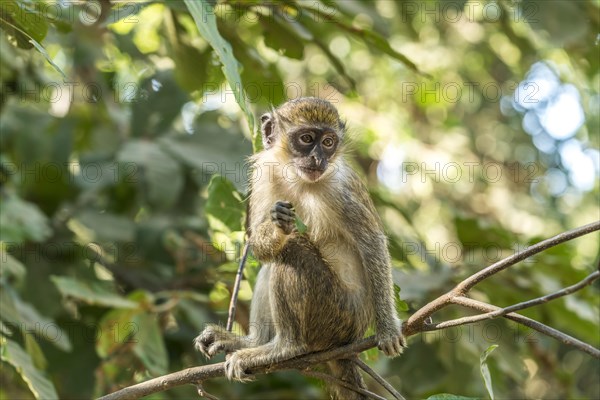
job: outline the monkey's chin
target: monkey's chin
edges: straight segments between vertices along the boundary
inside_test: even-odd
[[[302,180],[309,182],[317,182],[323,175],[325,171],[324,170],[314,169],[303,167],[299,167],[297,168],[298,174]]]

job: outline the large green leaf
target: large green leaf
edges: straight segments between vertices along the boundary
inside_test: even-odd
[[[135,345],[138,339],[139,326],[133,320],[134,316],[142,312],[142,309],[116,309],[105,314],[99,322],[99,331],[101,334],[97,336],[96,347],[96,352],[100,358],[105,358],[113,354],[124,346]]]
[[[214,11],[213,4],[206,0],[184,0],[196,24],[200,33],[211,46],[218,56],[223,66],[222,69],[227,80],[234,94],[236,101],[246,116],[249,128],[256,139],[257,135],[254,130],[254,117],[245,96],[240,74],[239,69],[239,64],[234,55],[230,44],[222,37],[217,28],[216,17]],[[259,142],[255,140],[255,145]]]
[[[17,1],[7,0],[0,1],[0,26],[16,37],[18,46],[24,48],[31,48],[32,44],[31,39],[37,42],[41,41],[45,38],[48,28],[44,14],[36,11],[34,2],[21,0]]]
[[[35,307],[21,299],[17,293],[10,286],[4,285],[0,285],[0,318],[12,327],[15,327],[23,333],[30,334],[28,333],[33,332],[40,337],[51,343],[58,348],[66,352],[71,351],[72,345],[67,334],[59,328],[55,321],[40,314]]]
[[[33,361],[28,353],[24,350],[15,342],[4,337],[0,336],[1,349],[0,354],[0,358],[14,367],[26,383],[36,399],[48,400],[53,399],[58,399],[58,396],[52,383],[43,373],[35,367]]]
[[[134,316],[134,322],[137,326],[139,332],[136,336],[137,342],[134,347],[134,352],[146,367],[151,374],[156,375],[160,375],[165,374],[168,370],[168,356],[160,328],[158,323],[157,316],[149,313],[144,313]]]
[[[3,249],[0,249],[0,277],[12,276],[19,280],[23,278],[26,272],[25,268],[21,262],[9,254]]]
[[[51,276],[51,279],[63,296],[67,297],[71,297],[84,302],[88,304],[109,307],[124,308],[135,308],[139,305],[136,302],[129,300],[118,294],[115,291],[108,283],[102,282],[82,281],[74,278],[61,276]]]
[[[181,169],[179,164],[156,143],[143,140],[131,140],[125,144],[119,152],[117,156],[118,161],[136,165],[136,173],[135,178],[138,183],[144,184],[147,189],[146,193],[151,204],[160,208],[168,208],[174,205],[183,187],[183,178]]]
[[[135,237],[135,224],[131,219],[124,216],[104,212],[102,213],[90,210],[84,210],[75,217],[75,218],[94,233],[94,240],[98,240],[116,242],[120,241],[125,242],[133,241]]]
[[[245,212],[245,209],[241,195],[230,181],[224,177],[216,174],[211,180],[208,187],[208,197],[205,209],[207,216],[209,216],[209,222],[212,228],[221,232],[227,233],[242,230],[242,225]]]
[[[20,243],[26,240],[38,241],[42,241],[46,239],[50,236],[51,232],[48,222],[48,218],[43,214],[35,204],[24,201],[15,195],[10,195],[0,200],[0,225],[2,228],[0,231],[0,240],[11,244]]]

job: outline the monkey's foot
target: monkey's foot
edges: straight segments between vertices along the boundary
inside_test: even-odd
[[[227,352],[236,350],[243,346],[240,345],[241,338],[237,338],[234,334],[223,329],[223,328],[216,325],[210,325],[205,328],[203,332],[194,339],[194,347],[207,358],[209,359],[220,352]]]
[[[399,356],[407,346],[405,337],[401,333],[396,335],[388,336],[378,335],[378,348],[383,351],[386,356],[393,357]]]
[[[225,363],[224,367],[226,376],[230,380],[237,380],[243,382],[251,381],[253,378],[247,375],[246,371],[250,366],[249,360],[244,350],[240,350],[235,352],[229,356]]]

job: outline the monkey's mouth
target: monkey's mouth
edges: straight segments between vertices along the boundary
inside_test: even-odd
[[[301,177],[307,180],[314,182],[320,179],[323,174],[324,174],[325,170],[325,169],[316,168],[312,167],[299,166],[298,168],[301,173]]]

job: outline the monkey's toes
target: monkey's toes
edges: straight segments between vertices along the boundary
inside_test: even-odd
[[[406,340],[403,335],[399,335],[387,338],[379,340],[378,348],[383,351],[386,356],[393,357],[399,356],[403,351],[406,346]]]
[[[236,380],[242,382],[247,382],[253,379],[246,374],[246,366],[244,361],[237,353],[233,353],[226,361],[224,366],[225,372],[226,377],[230,380]]]

